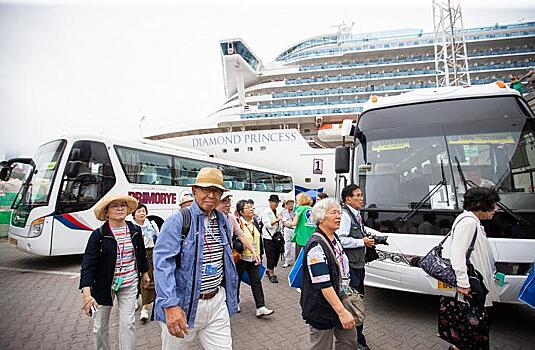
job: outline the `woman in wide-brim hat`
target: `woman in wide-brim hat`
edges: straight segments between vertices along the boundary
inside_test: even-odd
[[[121,349],[135,349],[135,310],[138,292],[138,279],[141,274],[143,284],[148,285],[150,281],[148,274],[148,263],[141,229],[136,225],[124,219],[136,210],[138,203],[135,198],[125,195],[111,195],[103,198],[97,205],[94,210],[96,218],[101,221],[105,221],[103,225],[92,232],[87,243],[82,263],[79,287],[83,294],[83,304],[82,308],[85,314],[93,317],[95,338],[95,348],[100,349],[110,348],[108,332],[109,319],[114,298],[118,298],[119,316],[119,340]]]

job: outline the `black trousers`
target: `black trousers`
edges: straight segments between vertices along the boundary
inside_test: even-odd
[[[236,266],[239,278],[238,297],[238,301],[239,303],[239,298],[242,276],[245,271],[248,273],[250,283],[253,296],[255,303],[257,309],[261,307],[265,306],[265,302],[264,297],[263,290],[260,278],[259,270],[259,266],[254,264],[256,262],[251,262],[239,260]]]
[[[278,244],[274,243],[272,239],[263,239],[264,244],[264,248],[267,260],[267,268],[268,270],[272,270],[277,266],[280,256],[280,248]]]
[[[350,286],[357,290],[360,294],[364,295],[364,288],[365,268],[358,269],[360,268],[350,268]],[[365,337],[363,334],[363,325],[356,327],[357,331],[357,339],[359,344],[363,346],[367,346]]]

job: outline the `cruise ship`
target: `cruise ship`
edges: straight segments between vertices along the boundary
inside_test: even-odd
[[[301,41],[283,50],[273,62],[263,62],[242,39],[222,40],[220,45],[226,100],[219,110],[206,118],[190,124],[174,125],[153,132],[148,138],[199,149],[212,156],[284,170],[294,175],[297,193],[304,191],[314,196],[319,192],[334,193],[334,148],[342,142],[340,130],[343,119],[357,119],[364,103],[372,96],[391,96],[417,89],[436,87],[434,34],[418,29],[409,29],[364,33],[352,33],[351,26],[341,25],[336,33],[321,35]],[[523,23],[464,29],[471,84],[485,84],[500,80],[507,82],[535,66],[535,22]]]

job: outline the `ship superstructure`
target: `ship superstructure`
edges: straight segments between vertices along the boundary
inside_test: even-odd
[[[363,104],[373,95],[390,96],[421,88],[433,88],[438,85],[435,70],[434,34],[420,29],[410,29],[354,34],[350,26],[341,25],[335,33],[317,36],[299,42],[282,51],[273,62],[263,62],[242,39],[224,40],[220,42],[226,100],[220,109],[203,121],[190,126],[174,126],[164,129],[150,137],[201,149],[216,156],[246,162],[258,160],[260,147],[268,154],[279,149],[274,141],[245,142],[245,134],[259,137],[249,136],[249,140],[261,140],[261,135],[277,133],[291,136],[281,136],[280,140],[298,139],[296,144],[280,148],[288,152],[296,151],[296,155],[310,154],[309,163],[298,167],[306,168],[307,173],[298,174],[288,169],[295,177],[295,181],[306,189],[323,187],[333,174],[326,164],[331,161],[332,148],[341,142],[339,127],[344,119],[353,119],[361,113]],[[471,85],[486,84],[497,80],[510,81],[513,76],[519,76],[535,65],[535,22],[464,29]],[[324,171],[315,172],[318,159],[322,162]],[[240,142],[232,142],[231,135],[240,135]],[[278,164],[269,162],[265,165],[276,168]],[[221,135],[229,137],[226,141],[218,139]]]

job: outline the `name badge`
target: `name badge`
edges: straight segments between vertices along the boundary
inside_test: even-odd
[[[216,274],[218,270],[216,265],[214,264],[208,264],[206,265],[205,266],[205,274],[208,275],[212,275]]]

